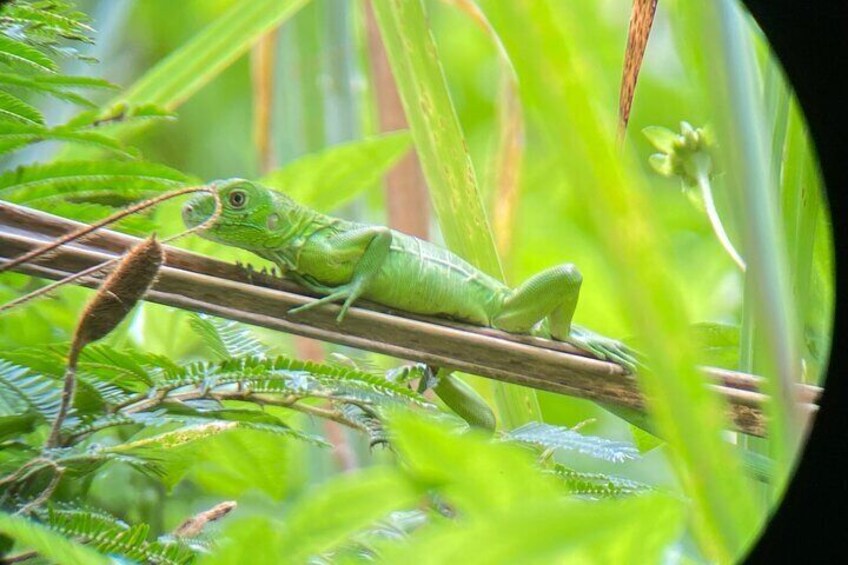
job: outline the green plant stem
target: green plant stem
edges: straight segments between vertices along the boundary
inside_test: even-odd
[[[697,183],[702,195],[706,213],[709,219],[714,232],[719,241],[722,246],[743,273],[746,269],[746,265],[744,261],[733,245],[724,227],[716,208],[712,192],[711,184],[707,174],[701,173],[697,175]]]

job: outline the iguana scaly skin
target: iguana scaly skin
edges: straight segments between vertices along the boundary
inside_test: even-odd
[[[393,308],[413,313],[444,317],[514,333],[530,333],[568,342],[603,359],[618,363],[632,370],[636,364],[633,354],[622,343],[597,335],[571,323],[583,278],[573,264],[560,265],[541,272],[514,289],[479,270],[446,249],[386,227],[356,223],[325,215],[298,204],[288,197],[253,182],[239,179],[211,182],[210,187],[220,195],[223,210],[213,225],[199,233],[203,238],[250,251],[276,264],[286,276],[324,297],[289,311],[294,313],[332,302],[343,301],[337,320],[341,323],[350,306],[360,297]],[[188,227],[196,227],[211,217],[216,206],[212,194],[200,193],[183,207],[183,219]]]

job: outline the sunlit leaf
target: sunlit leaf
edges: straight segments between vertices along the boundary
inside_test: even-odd
[[[27,124],[44,124],[44,119],[40,112],[34,107],[20,99],[0,90],[0,118],[4,119],[0,124],[4,130],[6,126],[4,124],[6,120],[10,119]]]
[[[475,171],[445,79],[438,53],[427,19],[423,4],[420,0],[405,1],[375,2],[373,6],[405,112],[428,185],[435,212],[447,247],[486,273],[502,279],[503,275],[493,238],[481,199]],[[535,392],[497,382],[496,387],[500,417],[508,428],[542,418]]]
[[[629,443],[592,436],[587,436],[565,427],[538,422],[531,422],[509,432],[504,436],[509,440],[537,445],[547,449],[557,449],[572,450],[599,459],[615,462],[620,462],[639,457],[639,450]]]
[[[0,533],[7,535],[18,542],[25,548],[30,548],[52,561],[61,565],[108,565],[112,561],[105,556],[92,549],[73,541],[41,524],[36,523],[23,517],[0,512]]]
[[[267,31],[279,25],[295,14],[309,0],[241,0],[233,4],[231,8],[202,30],[180,48],[174,51],[143,75],[138,81],[116,100],[132,104],[154,103],[172,111],[210,81],[242,54]]]
[[[326,212],[336,209],[357,196],[361,191],[374,185],[410,147],[410,138],[408,132],[398,132],[363,139],[330,147],[318,153],[308,155],[294,161],[262,178],[259,182],[286,194],[301,204]]]
[[[0,61],[24,66],[36,70],[50,72],[57,70],[57,66],[55,62],[39,50],[22,42],[13,40],[0,32]]]
[[[18,202],[26,202],[72,195],[79,196],[110,192],[123,193],[137,198],[180,186],[189,181],[190,177],[163,165],[139,161],[128,162],[110,161],[56,161],[44,164],[25,166],[0,174],[0,199]]]

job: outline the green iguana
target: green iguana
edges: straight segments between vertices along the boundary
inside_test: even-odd
[[[290,310],[291,314],[336,301],[344,301],[337,318],[340,323],[351,305],[360,297],[402,311],[443,317],[515,333],[530,333],[567,342],[600,358],[620,364],[632,371],[637,364],[634,353],[622,343],[593,333],[572,323],[582,280],[580,272],[573,264],[560,265],[540,272],[515,289],[484,273],[446,249],[386,227],[356,223],[325,215],[300,205],[281,193],[243,179],[214,181],[209,186],[219,194],[222,208],[219,218],[199,235],[210,240],[250,251],[276,264],[284,275],[305,287],[326,296]],[[182,212],[187,227],[196,227],[211,217],[216,206],[212,194],[201,193],[186,204]]]

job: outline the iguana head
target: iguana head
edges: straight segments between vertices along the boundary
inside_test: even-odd
[[[256,183],[241,178],[213,181],[207,186],[218,194],[222,207],[220,215],[210,226],[198,233],[201,237],[221,243],[253,251],[257,251],[267,246],[269,240],[278,238],[285,235],[289,228],[288,223],[289,210],[296,205],[287,197]],[[204,223],[212,217],[215,209],[215,199],[210,193],[200,193],[184,205],[182,212],[183,221],[189,229]]]

